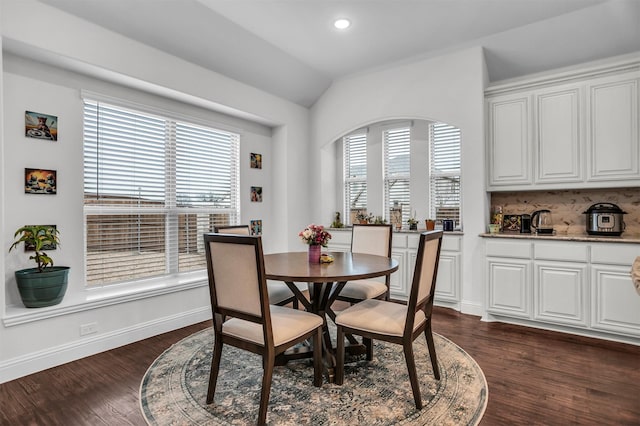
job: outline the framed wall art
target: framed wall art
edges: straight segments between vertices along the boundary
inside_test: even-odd
[[[252,186],[251,189],[251,202],[262,202],[262,187]]]
[[[262,167],[262,154],[256,153],[251,153],[250,156],[250,167],[253,169],[261,169]]]
[[[57,174],[56,170],[37,169],[25,168],[25,173],[24,177],[25,185],[25,193],[30,194],[47,194],[52,195],[57,193]]]
[[[250,229],[251,235],[262,235],[262,220],[257,219],[259,220],[251,220],[250,223]]]
[[[58,117],[51,115],[29,111],[25,111],[25,136],[28,137],[53,141],[57,141],[58,135]]]

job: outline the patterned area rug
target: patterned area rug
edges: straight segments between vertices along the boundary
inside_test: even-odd
[[[436,351],[441,371],[441,381],[436,381],[433,375],[425,339],[422,335],[413,344],[424,409],[416,411],[401,346],[374,341],[374,360],[370,362],[362,359],[349,360],[345,367],[345,380],[342,386],[326,383],[320,388],[313,387],[313,369],[311,360],[298,360],[275,368],[267,417],[268,425],[340,425],[344,424],[389,425],[478,425],[487,405],[488,391],[484,374],[477,364],[465,351],[444,337],[434,333]],[[146,421],[152,425],[249,425],[256,423],[262,375],[261,357],[225,344],[214,402],[210,405],[205,404],[212,353],[213,330],[206,329],[184,339],[165,351],[149,368],[142,381],[140,392],[141,407]]]

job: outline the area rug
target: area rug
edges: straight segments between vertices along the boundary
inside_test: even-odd
[[[268,424],[273,425],[478,425],[485,410],[488,396],[487,384],[482,370],[468,354],[454,343],[438,334],[433,334],[441,373],[441,381],[434,379],[425,339],[421,336],[413,344],[424,409],[418,411],[415,407],[403,353],[401,346],[374,341],[374,360],[352,359],[345,365],[345,380],[342,386],[325,382],[320,389],[313,386],[313,369],[311,360],[297,360],[275,368],[267,417]],[[154,361],[142,380],[140,391],[141,410],[149,425],[245,425],[256,424],[262,375],[261,357],[225,344],[214,402],[210,405],[205,404],[212,353],[213,331],[209,328],[190,336],[175,344]]]

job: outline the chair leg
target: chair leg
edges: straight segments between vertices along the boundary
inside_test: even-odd
[[[275,362],[275,356],[273,351],[268,351],[263,356],[263,361],[264,369],[261,393],[257,425],[261,426],[266,425],[266,418],[268,406],[273,374]]]
[[[412,341],[408,341],[403,343],[404,354],[409,376],[410,381],[414,398],[415,405],[418,410],[422,409],[422,404],[419,385],[413,352]]]
[[[323,377],[322,379],[323,374],[322,357],[323,352],[322,343],[322,338],[323,330],[321,326],[314,335],[313,346],[313,352],[314,374],[314,386],[318,387],[322,387]]]
[[[342,385],[344,380],[344,370],[345,352],[344,335],[343,328],[338,325],[337,328],[336,368],[335,371],[335,385]]]
[[[428,347],[430,359],[431,359],[432,367],[436,380],[440,380],[440,373],[436,353],[433,337],[430,321],[424,332],[426,339]]]
[[[216,387],[220,364],[223,344],[221,339],[216,336],[214,344],[214,348],[212,360],[208,390],[207,394],[206,403],[209,404],[213,401]]]
[[[372,361],[373,359],[373,340],[369,338],[364,338],[363,336],[363,343],[365,347],[366,353],[366,360],[368,361]]]

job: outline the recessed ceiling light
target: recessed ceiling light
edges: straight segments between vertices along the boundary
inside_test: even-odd
[[[341,18],[334,21],[334,27],[341,30],[350,27],[351,23],[348,19]]]

